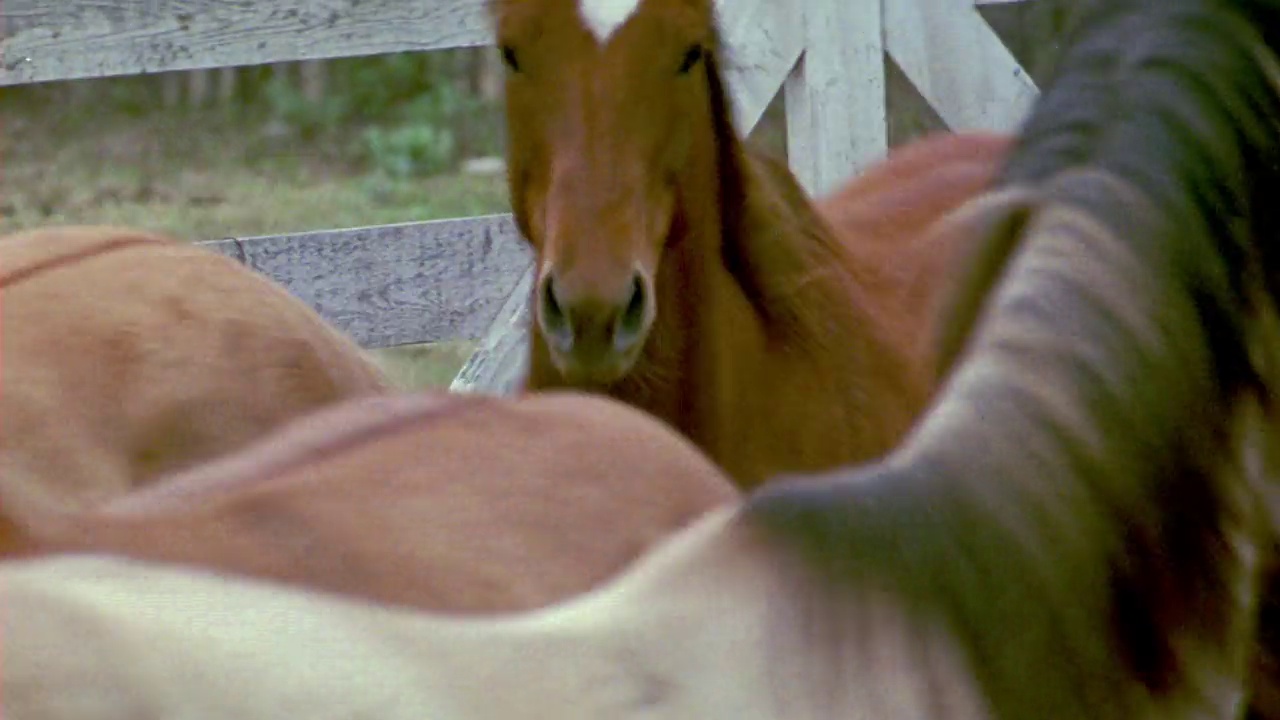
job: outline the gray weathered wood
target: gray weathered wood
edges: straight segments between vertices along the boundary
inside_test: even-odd
[[[201,246],[237,259],[279,283],[368,348],[481,337],[531,261],[531,255],[508,214],[463,219],[401,224],[203,242]]]
[[[136,74],[487,45],[493,42],[484,0],[111,0],[3,0],[0,4],[0,85]],[[741,88],[734,100],[736,120],[749,130],[755,124],[803,47],[785,4],[770,0],[718,0],[732,5],[723,28],[729,57],[726,75]]]
[[[491,31],[482,0],[3,0],[0,4],[0,86],[34,82],[341,57],[483,45],[491,42]]]
[[[531,264],[486,332],[482,343],[463,366],[450,386],[451,391],[505,395],[516,393],[528,370],[528,345],[531,317],[529,300],[534,285],[535,269]]]

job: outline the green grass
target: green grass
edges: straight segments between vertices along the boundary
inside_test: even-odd
[[[159,231],[190,240],[245,236],[436,219],[502,212],[509,208],[504,177],[452,174],[401,182],[377,175],[351,160],[354,131],[332,138],[309,142],[262,132],[257,127],[224,120],[174,116],[137,119],[91,118],[91,111],[71,119],[51,120],[48,113],[25,114],[9,108],[0,113],[0,232],[57,224],[116,224]],[[396,381],[409,388],[447,385],[475,345],[464,341],[378,350],[374,352]]]

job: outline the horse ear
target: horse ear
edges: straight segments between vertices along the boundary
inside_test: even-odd
[[[1037,194],[1030,188],[1014,187],[988,193],[965,204],[937,221],[929,233],[946,235],[958,250],[956,267],[951,275],[955,278],[941,294],[935,313],[933,336],[936,378],[940,380],[947,375],[964,349],[980,316],[988,296],[1018,245],[1024,228],[1037,207]]]

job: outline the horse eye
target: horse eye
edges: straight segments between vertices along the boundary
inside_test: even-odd
[[[519,65],[515,50],[509,45],[501,45],[501,51],[502,57],[504,62],[511,71],[515,72],[519,72]]]
[[[682,75],[687,73],[702,59],[703,53],[702,45],[696,44],[689,47],[684,56],[678,72]]]

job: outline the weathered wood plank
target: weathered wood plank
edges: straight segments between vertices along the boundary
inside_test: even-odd
[[[889,52],[923,97],[952,130],[980,129],[1012,130],[1020,123],[1038,93],[1034,82],[979,13],[971,0],[884,0],[885,41]]]
[[[799,181],[811,195],[823,195],[872,163],[882,159],[888,150],[888,131],[881,7],[879,2],[855,2],[848,0],[806,0],[795,23],[803,25],[806,40],[804,52],[785,84],[789,162]]]
[[[535,269],[531,263],[487,331],[481,344],[460,370],[450,386],[451,391],[503,395],[515,394],[528,370],[528,342],[531,318],[529,300],[534,285]]]
[[[481,45],[491,42],[491,32],[482,0],[110,0],[3,0],[0,4],[0,86],[34,82],[354,56]]]
[[[531,261],[531,255],[508,214],[471,218],[201,242],[203,247],[237,259],[279,283],[368,348],[481,337]]]
[[[88,78],[485,45],[493,42],[483,0],[113,0],[3,0],[0,4],[0,86],[69,79]],[[735,118],[746,131],[753,127],[799,55],[801,42],[786,8],[770,0],[718,0],[729,9],[721,11],[729,62],[724,73],[740,90],[734,94]]]

